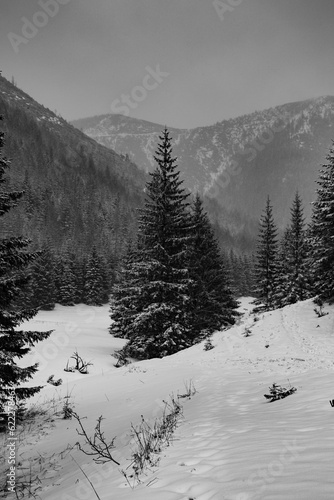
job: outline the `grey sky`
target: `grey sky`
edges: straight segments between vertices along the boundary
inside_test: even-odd
[[[217,13],[212,0],[59,0],[59,12],[53,16],[35,17],[38,23],[48,22],[25,43],[9,41],[9,32],[22,36],[23,16],[32,22],[36,13],[43,10],[39,3],[54,2],[58,0],[0,0],[0,68],[8,79],[14,76],[19,86],[42,104],[61,113],[68,120],[111,112],[112,103],[121,102],[123,93],[131,95],[133,88],[138,99],[129,111],[131,116],[177,127],[190,127],[213,124],[218,121],[275,105],[321,95],[334,95],[334,0],[221,0],[221,17]],[[158,64],[165,75],[157,83],[148,75],[147,66],[154,70]],[[139,89],[144,81],[148,82],[148,90]]]

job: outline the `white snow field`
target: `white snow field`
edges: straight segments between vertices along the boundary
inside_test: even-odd
[[[122,339],[115,339],[108,333],[109,319],[108,306],[97,308],[85,306],[66,307],[58,306],[52,312],[41,312],[24,327],[32,329],[55,329],[48,340],[37,345],[32,354],[23,358],[25,365],[37,359],[41,365],[33,383],[46,385],[32,401],[50,407],[50,400],[64,398],[68,394],[89,435],[93,435],[97,418],[103,414],[102,428],[108,441],[116,436],[113,456],[121,464],[97,464],[73,445],[84,440],[76,432],[77,420],[64,420],[60,414],[48,419],[37,418],[36,423],[22,433],[18,427],[16,448],[18,469],[25,470],[37,498],[45,500],[131,500],[334,500],[334,409],[329,402],[334,399],[334,306],[325,306],[326,316],[317,317],[312,299],[280,310],[258,315],[254,322],[249,298],[242,298],[240,310],[243,314],[236,326],[214,334],[212,338],[214,349],[204,351],[204,342],[166,358],[138,362],[119,368],[114,367],[113,350],[125,344]],[[190,398],[182,398],[183,414],[175,431],[173,442],[160,453],[160,463],[140,476],[141,484],[131,488],[120,471],[130,466],[132,454],[135,450],[130,426],[140,424],[142,414],[150,424],[162,414],[163,400],[184,393],[191,380],[198,392]],[[76,349],[84,360],[93,362],[88,374],[64,372],[64,366]],[[273,383],[298,389],[295,394],[271,403],[264,397]],[[63,378],[62,385],[55,387],[45,382],[52,373],[55,379]],[[252,331],[249,337],[243,335],[247,326]],[[28,498],[27,488],[24,498]]]

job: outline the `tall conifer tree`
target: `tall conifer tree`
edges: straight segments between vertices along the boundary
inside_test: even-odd
[[[78,292],[77,288],[76,277],[74,270],[75,257],[67,250],[65,250],[56,257],[55,265],[56,275],[56,291],[57,302],[63,305],[73,306],[77,301]]]
[[[125,275],[126,280],[121,283],[114,296],[114,311],[111,315],[112,321],[111,332],[130,339],[123,350],[123,354],[139,358],[161,357],[178,351],[192,345],[194,333],[192,330],[190,310],[191,279],[188,268],[188,255],[191,236],[190,217],[188,210],[188,195],[183,188],[176,162],[172,155],[171,138],[166,128],[161,135],[155,157],[157,165],[146,188],[147,199],[144,207],[141,211],[139,222],[138,247],[126,268]]]
[[[260,219],[260,226],[259,231],[257,253],[256,255],[257,259],[255,267],[256,283],[256,288],[255,290],[258,304],[262,303],[267,311],[275,306],[275,299],[277,271],[277,251],[278,247],[277,238],[277,229],[274,220],[272,207],[269,196],[268,196],[265,209]]]
[[[56,298],[55,277],[55,256],[50,241],[46,241],[43,245],[38,259],[34,263],[32,267],[32,275],[31,286],[33,289],[33,295],[31,299],[32,301],[33,307],[44,310],[54,310]]]
[[[24,272],[28,265],[34,261],[38,255],[37,253],[28,253],[27,248],[30,241],[21,236],[14,236],[6,237],[1,228],[2,223],[0,219],[0,409],[3,407],[10,392],[14,389],[18,399],[24,399],[34,394],[40,390],[41,386],[25,387],[20,387],[20,384],[25,382],[32,378],[38,367],[38,364],[24,367],[18,365],[17,361],[30,351],[32,346],[48,337],[51,332],[22,331],[19,327],[23,321],[31,319],[36,314],[35,310],[14,307],[16,297],[22,288],[27,283],[28,279]],[[22,192],[14,192],[0,191],[0,218],[7,213],[16,206],[23,194]],[[4,133],[0,131],[0,185],[5,183],[5,173],[11,164],[2,154],[2,149],[4,145]]]
[[[190,266],[191,276],[193,280],[192,301],[192,308],[194,329],[199,333],[204,330],[210,333],[215,330],[235,322],[236,310],[238,304],[233,297],[230,287],[230,283],[226,264],[224,261],[208,217],[203,208],[203,204],[199,195],[197,194],[193,204],[192,217],[194,236],[192,244],[192,249],[190,261]]]
[[[317,190],[317,198],[313,205],[313,211],[311,227],[312,262],[313,260],[312,271],[314,279],[315,291],[323,300],[334,301],[334,147],[332,146],[327,157],[327,164],[323,165],[317,182],[319,186]]]
[[[103,260],[102,256],[98,254],[96,247],[94,246],[87,262],[85,275],[84,298],[86,304],[91,305],[100,306],[108,302],[108,295],[106,287],[106,265]]]
[[[280,256],[278,266],[279,275],[277,279],[277,302],[279,306],[284,306],[311,297],[311,292],[309,272],[307,268],[308,250],[303,213],[302,201],[297,191],[291,210],[291,222],[284,235],[280,250]]]

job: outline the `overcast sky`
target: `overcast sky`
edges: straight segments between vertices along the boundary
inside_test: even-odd
[[[284,103],[322,95],[334,95],[334,0],[216,0],[216,7],[213,0],[0,0],[0,68],[6,78],[14,77],[20,87],[38,101],[69,120],[117,111],[162,124],[178,127],[193,127],[213,124],[218,121]],[[52,16],[40,7],[44,2]],[[28,29],[22,17],[33,23]]]

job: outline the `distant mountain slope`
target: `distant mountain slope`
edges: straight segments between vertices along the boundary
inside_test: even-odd
[[[13,161],[8,173],[8,181],[11,187],[25,190],[25,195],[19,206],[8,215],[2,223],[1,232],[23,233],[31,237],[36,246],[48,238],[56,249],[61,250],[66,246],[77,252],[89,252],[94,245],[110,259],[116,258],[123,250],[129,235],[133,235],[136,228],[136,208],[142,204],[143,200],[146,175],[130,161],[120,156],[111,150],[98,144],[57,115],[35,101],[0,75],[0,113],[4,118],[0,125],[5,132],[5,154]]]
[[[237,233],[253,226],[264,206],[267,195],[271,196],[277,221],[282,228],[289,220],[289,210],[295,191],[298,189],[304,201],[307,217],[311,211],[310,203],[314,198],[319,166],[324,160],[334,135],[334,97],[329,96],[284,105],[217,123],[212,126],[200,127],[193,129],[170,129],[174,142],[174,150],[187,185],[191,189],[207,193],[207,204],[212,218],[222,225],[220,213],[229,214],[230,228]],[[153,123],[119,115],[104,115],[76,121],[72,124],[100,143],[134,160],[139,167],[146,171],[153,169],[153,154],[158,134],[163,127]]]

